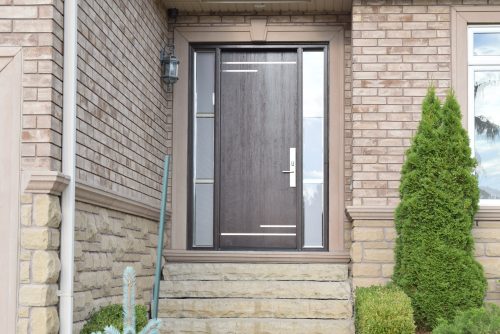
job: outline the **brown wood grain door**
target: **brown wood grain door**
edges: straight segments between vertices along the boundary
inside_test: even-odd
[[[297,233],[300,229],[297,211],[297,187],[290,187],[290,175],[281,171],[289,170],[290,148],[298,148],[298,59],[296,50],[222,50],[220,71],[220,165],[219,244],[221,249],[297,249]]]

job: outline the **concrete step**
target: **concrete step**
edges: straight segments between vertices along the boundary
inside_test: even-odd
[[[255,281],[260,280],[271,281],[275,280],[280,281],[346,281],[348,278],[348,267],[344,264],[259,264],[237,263],[168,263],[164,268],[164,274],[165,280],[174,281],[186,281],[190,280],[199,281]]]
[[[228,299],[224,298],[209,298],[207,299],[161,299],[159,303],[159,317],[172,318],[269,318],[292,319],[350,319],[352,316],[352,306],[350,300],[322,300],[300,299],[255,299],[233,298]]]
[[[193,334],[250,334],[254,333],[263,334],[354,334],[354,327],[351,320],[335,320],[285,319],[235,318],[213,319],[202,319],[184,318],[180,319],[170,318],[162,318],[163,325],[161,333],[168,334],[176,334],[180,333]]]
[[[347,282],[329,282],[307,281],[162,281],[160,298],[271,298],[282,299],[280,298],[297,299],[349,299],[351,294],[350,284]]]

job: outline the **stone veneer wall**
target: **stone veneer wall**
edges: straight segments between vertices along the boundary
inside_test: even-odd
[[[344,27],[345,36],[344,53],[345,75],[344,86],[344,161],[345,175],[344,186],[345,204],[348,205],[352,204],[351,177],[352,179],[352,136],[351,95],[352,91],[351,58],[351,13],[276,13],[258,12],[250,13],[222,13],[219,15],[216,13],[208,13],[204,14],[194,13],[183,13],[176,19],[175,26],[205,25],[207,26],[228,25],[249,24],[251,19],[256,18],[266,18],[269,26],[270,24],[299,26],[305,24],[310,25],[340,25]],[[344,237],[347,249],[349,247],[351,235],[351,225],[347,218],[345,220]],[[172,31],[169,38],[173,38]]]
[[[353,207],[348,208],[353,220],[351,257],[353,282],[355,286],[382,284],[391,278],[393,267],[393,250],[395,235],[392,210],[399,200],[398,191],[401,167],[404,160],[404,152],[408,146],[420,119],[421,103],[429,84],[433,82],[441,96],[451,87],[451,8],[456,5],[480,5],[499,4],[494,0],[455,0],[445,1],[423,0],[354,0],[352,15],[352,63],[353,87],[352,95],[353,139],[352,145],[353,161]],[[500,303],[499,281],[500,275],[500,236],[500,212],[494,213],[486,220],[479,210],[477,226],[473,230],[476,241],[476,257],[484,265],[489,284],[488,299]]]
[[[59,171],[61,166],[62,74],[63,0],[1,0],[0,5],[0,72],[18,52],[22,54],[22,105],[21,154],[20,159],[23,180],[27,178],[31,171]],[[57,312],[57,283],[59,275],[59,237],[60,209],[58,196],[46,194],[33,194],[29,192],[22,192],[20,197],[21,209],[21,222],[10,222],[20,229],[19,269],[18,278],[17,333],[58,333],[59,323]]]
[[[149,305],[152,299],[152,294],[156,256],[156,249],[158,222],[147,219],[80,202],[77,202],[75,237],[76,241],[75,250],[74,319],[75,324],[74,332],[79,332],[92,311],[96,310],[103,306],[113,303],[122,303],[122,275],[126,266],[131,266],[135,269],[137,277],[137,304]]]
[[[142,0],[138,1],[118,0],[109,1],[83,0],[78,3],[78,77],[77,100],[77,180],[81,183],[116,193],[154,207],[159,207],[164,155],[171,152],[172,142],[172,93],[161,79],[160,50],[167,45],[167,27],[166,10],[159,0]]]
[[[375,209],[371,214],[358,217],[353,213],[354,218],[352,234],[353,243],[351,251],[353,287],[377,284],[386,284],[392,276],[394,264],[394,249],[396,233],[392,216],[392,211],[385,211],[382,215]],[[473,234],[475,241],[475,257],[483,266],[488,283],[488,287],[486,300],[500,305],[500,218],[496,219],[482,215],[481,210],[476,218],[476,224],[473,229]]]

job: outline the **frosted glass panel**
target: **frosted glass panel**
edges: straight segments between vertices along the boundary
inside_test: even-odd
[[[305,51],[303,54],[303,103],[302,107],[303,111],[303,137],[302,141],[303,161],[302,165],[303,179],[303,188],[304,248],[323,248],[324,192],[324,125],[325,91],[324,74],[325,70],[324,65],[324,53],[321,49],[320,51]]]
[[[303,53],[303,113],[304,117],[323,117],[324,113],[324,106],[325,102],[324,97],[324,51],[308,51]]]
[[[489,32],[487,33],[474,33],[473,38],[473,52],[474,56],[500,56],[500,32]]]
[[[324,118],[303,118],[303,179],[316,179],[323,180],[323,168],[324,163],[323,159],[324,145],[324,139],[323,134],[324,122]]]
[[[197,52],[195,55],[195,109],[196,113],[214,113],[214,108],[215,66],[215,52]]]
[[[213,247],[213,184],[195,184],[195,197],[194,201],[195,205],[194,224],[194,231],[193,246],[200,247]]]
[[[195,121],[196,132],[195,151],[195,179],[213,179],[214,172],[214,118],[196,118]]]
[[[304,184],[303,187],[304,215],[304,248],[319,248],[323,247],[323,184]]]
[[[474,71],[474,119],[475,129],[474,146],[475,156],[478,161],[478,166],[476,170],[479,179],[480,199],[500,199],[500,92],[500,71]]]

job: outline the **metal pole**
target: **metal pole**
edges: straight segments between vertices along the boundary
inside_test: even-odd
[[[152,310],[152,319],[157,319],[158,315],[158,306],[159,296],[160,280],[162,261],[163,246],[164,240],[164,235],[165,215],[167,198],[168,180],[169,166],[170,156],[166,154],[164,162],[164,167],[162,187],[161,203],[160,214],[160,219],[158,231],[157,256],[155,272],[155,278],[153,295]]]

